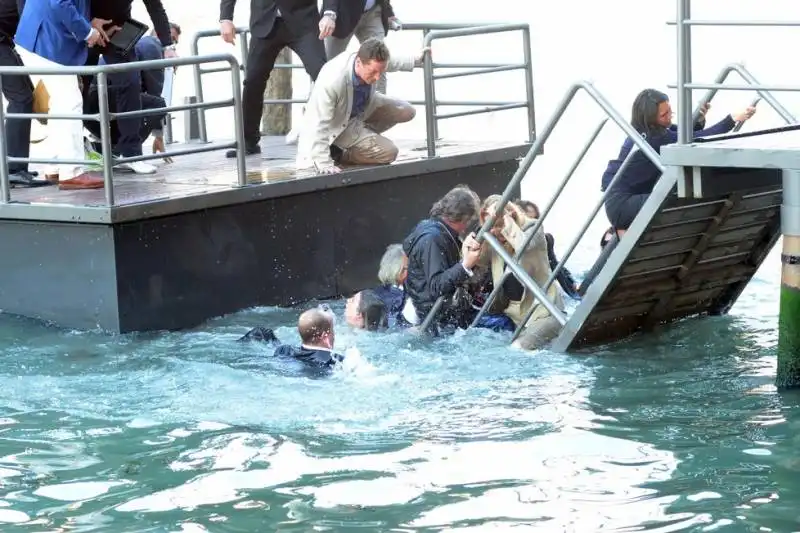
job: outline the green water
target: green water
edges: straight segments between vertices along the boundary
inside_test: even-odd
[[[525,354],[504,348],[502,335],[474,330],[430,345],[400,334],[380,336],[338,327],[337,346],[357,345],[365,357],[357,365],[323,380],[299,377],[295,368],[270,358],[268,349],[232,342],[254,324],[279,325],[278,336],[293,341],[294,310],[256,309],[214,321],[192,332],[107,337],[97,332],[69,332],[10,317],[0,317],[2,380],[0,400],[0,530],[32,532],[291,531],[790,531],[800,529],[798,437],[800,396],[775,392],[776,308],[751,299],[742,315],[686,322],[646,338],[636,338],[585,355]]]

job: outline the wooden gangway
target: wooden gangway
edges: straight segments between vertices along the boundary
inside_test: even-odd
[[[702,197],[680,198],[678,192],[678,181],[684,178],[681,167],[668,167],[663,176],[629,230],[613,250],[553,345],[554,350],[567,351],[623,338],[639,331],[647,331],[658,325],[697,315],[716,315],[726,313],[733,305],[778,240],[781,226],[782,170],[773,168],[710,167],[695,169],[690,181],[703,187]],[[750,143],[764,142],[765,137],[780,134],[781,132],[748,133]],[[720,137],[707,144],[724,143],[728,137]]]

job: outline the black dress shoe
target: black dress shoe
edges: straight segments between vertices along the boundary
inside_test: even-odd
[[[20,171],[9,174],[9,182],[12,188],[31,188],[52,185],[53,183],[43,180],[36,179],[33,173],[26,171]]]
[[[245,151],[245,156],[253,155],[261,153],[261,149],[259,143],[251,146],[246,146]],[[232,149],[226,152],[226,158],[235,158],[237,155],[237,149]]]

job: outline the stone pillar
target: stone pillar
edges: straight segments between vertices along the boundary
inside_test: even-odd
[[[781,209],[781,216],[783,239],[783,247],[781,259],[782,267],[780,294],[777,383],[778,389],[800,388],[800,170],[783,170],[783,201]]]
[[[261,129],[264,135],[285,135],[290,132],[292,123],[292,104],[264,104]],[[292,68],[275,68],[270,75],[264,95],[264,100],[292,99]],[[291,50],[285,47],[279,54],[275,64],[292,64]]]

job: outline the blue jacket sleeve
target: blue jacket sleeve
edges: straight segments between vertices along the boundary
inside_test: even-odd
[[[699,138],[716,135],[727,133],[733,129],[736,124],[731,115],[727,115],[724,119],[708,128],[694,132],[694,138]],[[677,142],[677,131],[667,130],[666,141],[662,144],[671,144]]]
[[[86,16],[79,12],[73,0],[50,0],[49,3],[57,20],[66,27],[68,31],[72,33],[77,42],[83,42],[87,39],[92,29],[91,25]]]

